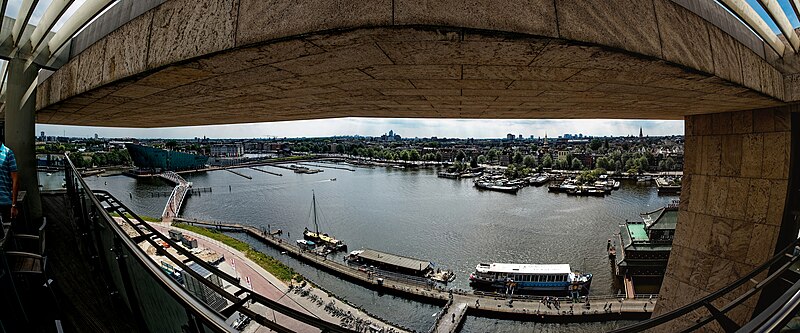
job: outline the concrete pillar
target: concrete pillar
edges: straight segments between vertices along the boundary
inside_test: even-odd
[[[26,212],[30,220],[37,219],[42,216],[42,210],[39,192],[37,166],[35,150],[35,108],[36,90],[28,91],[29,87],[36,81],[39,66],[27,64],[25,60],[13,59],[8,62],[8,71],[5,114],[5,144],[14,151],[19,171],[20,190],[28,191],[25,200]]]
[[[727,285],[745,275],[774,255],[784,221],[788,188],[792,129],[791,107],[775,108],[685,117],[685,163],[679,215],[673,248],[654,314],[663,314],[694,301]],[[749,320],[760,295],[756,295],[728,314],[737,323],[741,324]],[[698,318],[708,315],[708,311],[701,309],[660,328],[665,331],[676,331],[688,327]],[[739,296],[753,285],[745,285],[715,304],[718,308]],[[710,323],[711,330],[721,330],[716,323]],[[756,279],[765,278],[766,272]]]

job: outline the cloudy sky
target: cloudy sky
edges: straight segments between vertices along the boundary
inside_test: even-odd
[[[219,138],[286,137],[308,137],[358,134],[368,136],[377,136],[392,130],[405,137],[457,137],[490,138],[503,137],[508,133],[539,136],[557,136],[566,133],[582,133],[586,135],[638,135],[640,126],[646,135],[660,135],[683,134],[683,121],[609,120],[473,120],[451,119],[397,119],[375,118],[341,118],[336,119],[210,126],[146,129],[89,127],[49,125],[37,125],[37,133],[44,131],[47,135],[90,136],[97,134],[102,137],[126,137],[149,138],[155,137],[188,138],[205,136]],[[31,23],[36,24],[52,0],[40,0],[31,18]],[[56,31],[64,22],[86,0],[76,0],[59,22],[53,27]],[[777,28],[756,0],[747,0],[770,25],[775,32],[780,33]],[[23,0],[11,0],[6,11],[8,16],[16,17]],[[777,0],[786,13],[794,13],[788,0]],[[796,15],[788,14],[789,18],[794,28],[800,26]]]
[[[391,130],[404,137],[425,137],[500,138],[509,133],[526,137],[530,135],[556,137],[565,133],[599,136],[610,135],[617,136],[638,135],[640,126],[645,135],[657,136],[662,135],[683,134],[683,121],[608,120],[495,120],[451,119],[345,118],[264,123],[148,129],[89,127],[49,125],[37,125],[37,134],[42,130],[49,136],[70,136],[87,137],[96,134],[101,137],[125,137],[148,138],[160,137],[179,138],[209,137],[214,138],[306,137],[317,137],[345,135],[379,136]]]

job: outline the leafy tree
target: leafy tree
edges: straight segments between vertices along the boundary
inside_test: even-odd
[[[476,156],[473,156],[470,161],[470,166],[471,168],[475,168],[478,167],[478,160]]]
[[[419,152],[415,149],[411,149],[410,151],[409,149],[409,159],[413,161],[417,161],[420,160],[420,156]]]
[[[583,165],[581,161],[579,159],[575,158],[573,158],[571,162],[571,169],[574,170],[579,170],[583,169]]]
[[[523,156],[518,150],[513,156],[513,160],[512,158],[513,163],[519,165],[523,163]]]
[[[597,168],[602,168],[607,170],[609,169],[613,169],[613,166],[609,158],[605,157],[600,157],[596,160],[596,164],[595,162]]]
[[[600,148],[602,147],[603,143],[598,139],[594,139],[590,142],[589,147],[591,150],[596,151]]]
[[[441,153],[437,151],[435,155],[435,160],[439,162],[442,162],[443,161],[443,157]]]
[[[552,157],[548,154],[543,158],[542,165],[545,168],[552,168],[553,166],[553,161]]]
[[[536,158],[531,155],[526,155],[523,160],[522,163],[524,165],[529,168],[533,168],[536,167]]]
[[[489,162],[493,162],[497,160],[498,158],[499,152],[495,149],[490,149],[488,153],[487,152],[487,157],[489,161]]]
[[[458,150],[458,151],[455,157],[455,160],[459,162],[464,162],[466,158],[466,155],[463,150]]]
[[[480,164],[485,164],[487,162],[487,158],[483,155],[479,155],[477,158],[477,163]]]
[[[555,162],[555,168],[559,169],[564,170],[568,169],[570,167],[570,163],[566,158],[562,157],[563,158],[558,158]]]

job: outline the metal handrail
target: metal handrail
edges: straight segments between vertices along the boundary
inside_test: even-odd
[[[193,297],[182,287],[178,285],[170,278],[162,273],[161,269],[129,238],[121,235],[125,235],[124,231],[116,223],[106,223],[117,236],[120,240],[122,245],[126,246],[134,259],[154,277],[155,281],[162,286],[164,291],[172,295],[174,299],[185,306],[187,311],[197,316],[206,324],[211,326],[209,328],[217,332],[229,332],[230,328],[223,319],[218,316],[212,315],[212,312],[205,303],[198,301]],[[68,155],[64,155],[68,166],[73,175],[66,174],[65,176],[77,179],[82,192],[91,200],[93,206],[100,208],[107,222],[110,218],[97,198],[88,190],[89,188],[82,178]]]
[[[638,332],[653,328],[683,316],[695,310],[709,306],[714,301],[721,297],[730,293],[744,284],[749,282],[759,274],[764,271],[769,269],[776,263],[783,259],[787,259],[787,254],[792,253],[790,262],[796,262],[799,258],[793,251],[800,243],[800,239],[796,239],[789,245],[780,251],[773,257],[756,268],[746,275],[742,277],[725,287],[695,301],[691,303],[660,316],[656,317],[614,330],[609,332],[617,333]],[[727,306],[719,311],[723,314],[748,298],[784,272],[790,265],[784,265],[784,269],[777,270],[751,290],[730,303],[733,306]],[[697,322],[703,322],[700,326],[694,325],[693,328],[697,328],[714,320],[719,319],[715,316],[711,316]]]
[[[760,314],[745,325],[737,332],[774,332],[792,316],[795,315],[800,305],[800,279],[793,286]]]
[[[251,300],[277,312],[304,323],[321,329],[326,332],[354,332],[348,329],[301,312],[267,298],[241,285],[237,279],[200,259],[190,252],[185,250],[176,243],[155,229],[117,200],[109,193],[105,191],[91,191],[81,177],[77,177],[82,190],[100,212],[100,216],[134,256],[176,300],[188,307],[187,309],[199,317],[206,323],[213,325],[212,330],[223,332],[227,332],[232,329],[225,323],[225,318],[206,304],[196,299],[162,271],[113,219],[94,193],[107,197],[104,201],[110,204],[109,208],[119,213],[121,217],[152,245],[157,245],[149,236],[158,236],[173,248],[213,274],[230,283],[240,290],[236,294],[246,294],[245,298],[241,298],[215,285],[188,267],[184,267],[184,272],[193,276],[199,281],[228,300],[234,302],[232,306],[243,300]],[[247,308],[239,307],[237,310],[249,316],[259,323],[275,331],[282,332],[292,332]],[[186,266],[183,262],[168,253],[164,254],[175,263]],[[72,171],[77,172],[71,160],[67,156],[67,160]],[[150,234],[144,234],[139,226],[143,227],[148,230]],[[128,214],[139,223],[134,224],[128,216]]]
[[[148,236],[144,238],[153,245],[158,246],[150,236],[160,236],[159,238],[175,249],[182,255],[188,257],[192,261],[210,272],[240,289],[239,293],[246,293],[249,298],[258,303],[294,319],[319,328],[323,328],[330,332],[352,332],[337,325],[297,311],[275,301],[267,298],[259,294],[252,290],[240,285],[238,279],[220,270],[215,266],[207,263],[200,259],[190,252],[184,249],[172,240],[165,236],[118,201],[108,192],[99,190],[94,192],[111,198],[118,212],[127,213],[119,215],[142,236]],[[210,288],[214,290],[224,297],[231,301],[240,301],[241,299],[219,287],[214,285],[198,275],[199,279]],[[163,254],[171,259],[174,263],[180,266],[185,266],[184,263],[168,253]],[[186,273],[193,275],[197,273],[187,267],[182,267]],[[130,214],[138,223],[134,224],[126,214]],[[144,234],[139,226],[143,227],[149,231],[149,234]]]

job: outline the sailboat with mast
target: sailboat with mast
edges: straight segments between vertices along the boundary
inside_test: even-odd
[[[319,245],[323,245],[333,251],[342,251],[347,249],[347,245],[342,241],[334,238],[326,233],[320,233],[319,228],[318,218],[315,195],[312,190],[313,223],[315,228],[314,231],[310,230],[306,227],[303,234],[305,240],[311,241]]]

